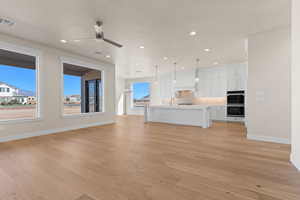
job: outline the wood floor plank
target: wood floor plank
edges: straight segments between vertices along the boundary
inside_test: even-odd
[[[300,173],[289,163],[290,145],[251,141],[246,139],[245,127],[241,124],[216,122],[211,128],[205,129],[197,127],[180,126],[157,123],[143,123],[143,118],[138,116],[123,116],[117,118],[116,124],[83,129],[0,144],[0,200],[75,200],[80,198],[91,197],[96,200],[108,199],[113,200],[163,200],[167,199],[190,200],[300,200]]]

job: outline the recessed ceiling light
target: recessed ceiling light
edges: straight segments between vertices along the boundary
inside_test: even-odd
[[[62,43],[67,43],[67,41],[63,39],[59,41]]]
[[[108,58],[112,57],[109,55],[104,56],[107,58]]]
[[[195,36],[197,34],[196,31],[192,31],[188,34],[191,36]]]
[[[165,57],[162,59],[167,60],[168,60],[168,57]]]
[[[217,62],[212,63],[215,65],[216,65],[220,64]]]
[[[79,39],[75,39],[74,42],[80,42],[80,40]]]
[[[146,48],[143,46],[138,47],[141,49],[142,49]]]
[[[208,48],[207,48],[205,49],[204,50],[204,51],[209,52],[212,50]]]

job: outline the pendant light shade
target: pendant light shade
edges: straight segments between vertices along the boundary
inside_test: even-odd
[[[173,83],[175,84],[177,81],[177,64],[175,61],[174,66],[174,76]]]
[[[198,88],[200,79],[199,76],[199,65],[200,59],[198,59],[200,58],[196,59],[196,62],[197,66],[196,64],[195,75],[195,91],[197,95],[199,88],[199,86]]]
[[[199,64],[200,60],[198,57],[196,60],[197,66],[196,64],[195,75],[195,81],[196,83],[200,81],[199,76]]]

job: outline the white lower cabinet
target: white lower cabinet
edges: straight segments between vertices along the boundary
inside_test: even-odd
[[[228,120],[226,118],[226,106],[224,105],[222,106],[215,106],[211,107],[211,119],[213,120],[220,121],[224,121]]]

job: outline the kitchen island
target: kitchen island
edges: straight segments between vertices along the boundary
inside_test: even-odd
[[[199,126],[203,128],[207,128],[211,126],[210,111],[210,106],[206,105],[153,105],[151,106],[146,106],[145,109],[145,122],[157,122],[174,124],[185,125],[195,126]]]

